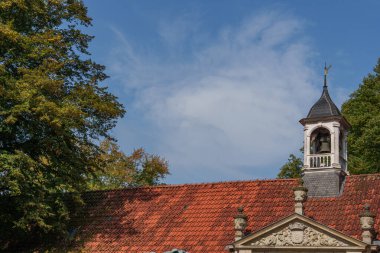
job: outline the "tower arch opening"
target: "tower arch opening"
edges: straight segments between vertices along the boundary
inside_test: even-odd
[[[321,127],[319,127],[312,132],[310,136],[310,154],[320,154],[331,153],[331,136],[330,132],[327,128]]]

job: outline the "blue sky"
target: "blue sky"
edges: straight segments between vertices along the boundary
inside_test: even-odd
[[[375,0],[357,1],[340,0],[298,1],[243,0],[233,1],[214,0],[204,1],[122,1],[118,0],[96,1],[86,0],[89,14],[93,19],[93,26],[86,31],[95,36],[90,48],[93,60],[106,66],[109,78],[105,83],[126,107],[127,113],[112,132],[126,154],[139,147],[144,147],[148,152],[161,155],[169,161],[171,173],[166,179],[165,183],[181,183],[274,178],[291,153],[297,153],[302,144],[303,129],[298,120],[305,116],[312,105],[320,96],[323,79],[323,66],[325,61],[333,65],[329,77],[329,90],[336,104],[340,106],[358,86],[364,76],[371,72],[380,56],[380,14],[380,1]]]

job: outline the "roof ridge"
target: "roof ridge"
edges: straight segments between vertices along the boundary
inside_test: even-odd
[[[295,181],[300,180],[297,178],[281,178],[277,179],[263,179],[241,180],[225,181],[211,182],[204,182],[194,183],[172,184],[153,185],[147,186],[133,186],[122,188],[117,189],[95,190],[86,191],[86,193],[99,192],[105,192],[122,191],[127,190],[142,189],[146,189],[167,188],[172,188],[190,186],[198,186],[196,185],[203,186],[209,185],[226,184],[242,183],[257,182],[264,182],[266,183],[276,181]]]
[[[123,191],[139,189],[149,189],[170,188],[182,187],[191,186],[198,186],[217,185],[226,184],[224,185],[231,184],[240,183],[261,182],[267,183],[277,181],[275,182],[282,181],[295,181],[300,180],[297,178],[291,178],[287,179],[263,179],[241,180],[226,181],[210,182],[202,182],[194,183],[172,184],[164,184],[160,185],[144,186],[138,186],[134,187],[134,186],[117,189],[97,190],[86,191],[86,193],[103,192],[110,192]],[[371,176],[380,177],[380,173],[375,173],[369,174],[362,174],[348,175],[346,176],[350,178],[361,177],[366,177]]]
[[[368,173],[364,174],[357,174],[349,175],[346,177],[362,177],[375,176],[380,177],[380,173]]]

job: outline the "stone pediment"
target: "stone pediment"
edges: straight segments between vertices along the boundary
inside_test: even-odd
[[[363,242],[339,232],[302,215],[297,214],[293,214],[252,234],[247,236],[231,245],[235,249],[264,249],[272,248],[277,250],[282,248],[287,249],[294,248],[307,250],[308,249],[327,249],[358,250],[360,252],[366,249],[368,245]]]
[[[319,246],[331,246],[335,247],[350,246],[347,242],[338,238],[335,238],[330,235],[326,234],[315,229],[299,221],[296,221],[278,230],[273,231],[267,235],[257,238],[249,243],[252,245],[261,246]]]

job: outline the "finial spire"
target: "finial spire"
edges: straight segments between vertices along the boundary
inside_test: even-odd
[[[333,66],[331,65],[330,64],[327,68],[326,63],[325,61],[324,72],[324,84],[323,88],[327,88],[327,77],[329,69]]]
[[[238,213],[234,218],[235,237],[235,241],[242,239],[244,235],[244,232],[247,226],[247,217],[243,212],[243,207],[239,207],[238,209]]]
[[[304,209],[303,204],[306,200],[307,198],[307,194],[308,190],[307,188],[303,186],[303,180],[301,179],[299,180],[299,184],[297,187],[293,188],[294,193],[295,207],[295,213],[297,213],[301,215],[304,215]]]

